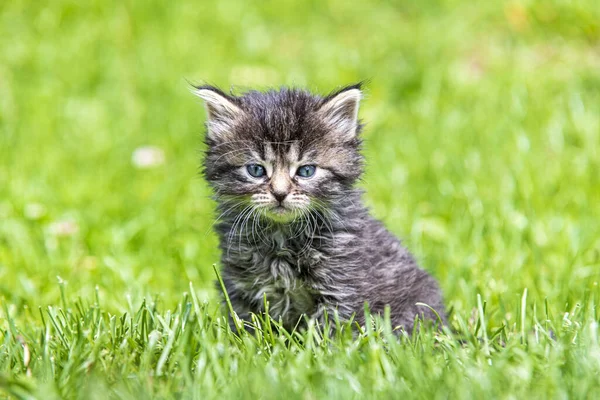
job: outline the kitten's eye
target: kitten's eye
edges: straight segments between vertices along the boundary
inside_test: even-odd
[[[305,166],[300,166],[297,171],[296,174],[297,175],[304,178],[309,178],[313,176],[315,174],[316,170],[316,166],[312,165],[303,165]]]
[[[256,164],[248,164],[246,168],[248,173],[253,177],[260,178],[258,177],[263,177],[266,173],[265,169],[263,166]]]

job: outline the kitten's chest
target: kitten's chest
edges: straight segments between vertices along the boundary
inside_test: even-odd
[[[292,322],[303,314],[311,314],[315,311],[320,293],[318,287],[311,273],[311,269],[317,267],[321,257],[319,251],[313,248],[305,248],[298,250],[298,244],[285,238],[281,233],[275,233],[269,246],[256,248],[252,253],[251,262],[246,270],[248,279],[245,285],[245,290],[252,294],[253,299],[260,307],[266,298],[268,302],[271,314]]]

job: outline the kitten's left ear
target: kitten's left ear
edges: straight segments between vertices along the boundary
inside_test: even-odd
[[[362,93],[360,88],[360,84],[346,87],[326,97],[323,102],[318,111],[320,115],[331,127],[334,130],[345,139],[352,139],[356,137],[358,126],[358,112],[360,99],[362,98]]]

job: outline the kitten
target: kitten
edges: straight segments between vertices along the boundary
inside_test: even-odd
[[[326,310],[331,317],[336,310],[341,320],[348,320],[354,315],[359,323],[364,324],[364,302],[368,303],[372,314],[382,314],[386,305],[390,305],[392,325],[411,332],[416,316],[434,321],[438,318],[429,308],[415,303],[424,303],[435,309],[445,323],[445,314],[440,291],[434,279],[418,267],[413,257],[381,223],[370,216],[361,199],[361,191],[354,186],[363,171],[360,134],[362,126],[357,117],[361,92],[360,84],[343,88],[323,98],[302,90],[285,88],[264,92],[250,91],[240,96],[229,95],[212,86],[195,86],[195,93],[205,101],[207,113],[206,152],[204,162],[204,175],[215,193],[220,215],[216,227],[222,253],[222,276],[233,307],[239,317],[248,321],[250,313],[263,313],[265,295],[269,305],[269,312],[276,320],[280,319],[287,330],[305,322],[304,316],[321,320]]]

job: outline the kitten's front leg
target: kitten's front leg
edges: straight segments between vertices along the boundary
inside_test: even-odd
[[[308,316],[310,320],[314,320],[317,326],[318,331],[325,337],[332,337],[335,333],[339,324],[342,327],[347,320],[340,315],[338,309],[335,305],[326,303],[321,303],[317,306],[317,310],[312,315]]]
[[[250,303],[245,298],[243,290],[236,285],[235,280],[228,275],[226,270],[222,270],[223,279],[223,283],[225,287],[225,293],[221,293],[223,298],[222,303],[222,307],[226,310],[228,318],[229,325],[232,331],[237,332],[237,328],[236,323],[229,307],[230,303],[238,319],[238,326],[244,326],[246,330],[249,330],[248,322],[251,322],[251,313],[255,312]],[[222,288],[217,280],[217,290],[222,292]]]

